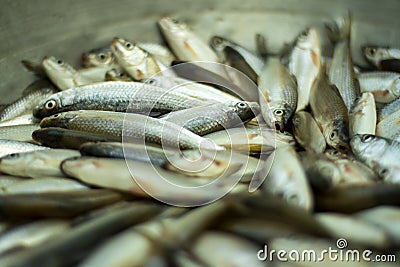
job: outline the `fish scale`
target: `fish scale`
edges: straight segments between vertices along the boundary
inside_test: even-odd
[[[169,90],[141,83],[133,82],[120,82],[103,82],[74,88],[52,95],[41,102],[33,111],[34,115],[41,118],[65,111],[84,110],[100,110],[122,112],[147,113],[151,110],[165,113],[174,110],[178,110],[203,105],[207,102]],[[52,100],[56,102],[56,107],[50,109],[46,109],[45,105]]]

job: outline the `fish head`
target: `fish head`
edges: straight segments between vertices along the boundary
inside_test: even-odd
[[[122,38],[115,37],[111,42],[111,49],[114,54],[119,61],[122,60],[127,64],[132,65],[136,65],[142,63],[142,62],[146,56],[147,57],[148,53],[143,50],[144,49],[139,48],[136,44]]]
[[[86,67],[106,67],[111,66],[114,62],[114,56],[111,51],[110,49],[102,51],[97,51],[85,53],[82,54],[82,64]]]
[[[21,153],[13,153],[11,154],[10,154],[0,158],[0,165],[3,170],[4,170],[8,167],[12,167],[21,163],[23,163],[23,155],[22,157]]]
[[[212,48],[219,56],[223,56],[224,54],[224,50],[227,45],[228,45],[228,41],[223,38],[219,36],[213,36],[210,40],[210,44]]]
[[[113,69],[106,72],[105,79],[108,81],[132,81],[132,80],[129,75],[123,72],[119,71],[115,69]]]
[[[75,118],[78,114],[75,112],[67,112],[63,113],[58,113],[48,117],[43,118],[41,122],[40,123],[40,127],[43,128],[54,127],[67,128],[67,124]]]
[[[271,111],[274,119],[274,123],[276,130],[280,131],[284,131],[285,126],[288,122],[294,111],[288,104],[280,102],[279,103],[275,103],[271,102],[270,105]]]
[[[389,53],[388,53],[387,49],[378,47],[376,46],[365,46],[362,48],[364,56],[367,60],[377,66],[381,60],[385,59],[385,58],[389,57]]]
[[[388,143],[386,139],[377,137],[378,136],[367,134],[360,135],[356,135],[352,138],[350,142],[351,148],[356,157],[363,160],[367,162],[371,162],[375,159],[379,158],[380,155],[387,149]]]
[[[42,64],[45,70],[49,75],[54,74],[52,75],[66,76],[70,76],[74,75],[75,71],[72,66],[60,59],[54,58],[56,57],[50,56],[52,57],[45,57],[42,62]]]
[[[185,37],[188,31],[188,29],[187,25],[174,18],[170,17],[163,17],[158,21],[158,25],[159,25],[162,31],[166,36],[168,38],[181,38]]]
[[[240,101],[234,101],[230,103],[232,104],[231,105],[235,111],[236,114],[240,117],[241,121],[246,122],[252,119],[258,115],[261,111],[261,109],[258,103],[254,102]]]
[[[323,132],[325,138],[328,145],[340,151],[341,152],[346,152],[349,150],[348,139],[348,124],[341,120],[339,121],[334,121],[325,129],[324,134]]]
[[[297,38],[296,47],[302,50],[312,50],[319,49],[320,45],[320,39],[317,30],[313,27],[311,27],[299,34]]]
[[[38,118],[42,118],[56,113],[62,108],[62,105],[61,100],[58,94],[55,94],[40,102],[33,110],[33,115]]]

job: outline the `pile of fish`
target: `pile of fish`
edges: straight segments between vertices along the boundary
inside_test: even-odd
[[[323,261],[305,262],[263,261],[256,255],[266,245],[273,250],[312,249],[318,251],[339,247],[335,240],[346,239],[349,249],[372,250],[374,255],[400,255],[400,49],[371,46],[362,48],[370,67],[355,66],[351,54],[351,16],[346,15],[325,24],[326,32],[312,25],[278,53],[272,53],[267,47],[269,36],[256,35],[257,53],[223,37],[214,35],[208,44],[184,23],[166,16],[157,22],[167,45],[140,43],[117,37],[106,46],[82,53],[82,67],[77,69],[60,59],[48,55],[39,64],[25,59],[23,65],[38,78],[24,90],[20,98],[0,107],[0,266],[107,266],[328,266],[397,266],[395,262],[385,264],[374,261],[332,261],[326,256]],[[321,41],[324,34],[332,41],[333,53],[321,49]]]

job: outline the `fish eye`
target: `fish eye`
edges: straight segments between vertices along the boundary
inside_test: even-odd
[[[372,56],[374,56],[376,54],[377,50],[376,48],[370,48],[369,50],[368,48],[368,53]]]
[[[19,157],[19,154],[17,153],[11,153],[13,154],[9,154],[8,157],[10,159],[15,159]]]
[[[332,140],[336,138],[337,136],[337,132],[336,131],[332,131],[329,136],[330,139]]]
[[[382,168],[384,169],[379,170],[378,175],[379,173],[379,176],[383,177],[388,174],[388,171],[390,171],[386,168]]]
[[[171,20],[174,24],[178,24],[181,22],[175,18],[172,18]]]
[[[63,63],[63,61],[59,59],[57,60],[57,64],[62,65]]]
[[[364,135],[363,137],[362,135],[361,141],[365,143],[367,143],[373,140],[374,138],[374,136],[372,135]]]
[[[279,116],[283,116],[285,112],[283,110],[277,109],[278,110],[274,110],[274,115]]]
[[[55,100],[50,100],[46,102],[45,105],[45,109],[47,110],[51,110],[55,108],[57,104]]]
[[[147,82],[149,85],[156,85],[157,83],[158,82],[154,79],[148,79]]]
[[[98,56],[99,59],[103,61],[104,60],[106,59],[106,55],[104,53],[100,53]]]
[[[54,116],[53,114],[53,118],[55,118],[59,117],[59,114],[55,114]]]
[[[247,107],[247,104],[244,102],[238,102],[236,105],[239,109],[243,109]]]
[[[218,37],[214,37],[213,39],[213,43],[218,46],[222,45],[223,41],[222,38]]]
[[[133,47],[133,44],[129,42],[126,42],[125,45],[125,47],[129,49]]]

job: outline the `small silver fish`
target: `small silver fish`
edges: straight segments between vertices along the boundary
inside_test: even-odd
[[[15,153],[28,152],[32,151],[50,149],[47,147],[41,146],[25,142],[20,141],[16,141],[6,140],[2,139],[4,140],[0,140],[0,157]]]
[[[394,100],[400,96],[400,74],[395,72],[373,71],[375,72],[367,72],[361,73],[358,77],[359,83],[360,81],[361,92],[371,92],[374,96],[376,102],[383,103],[388,103]]]
[[[374,135],[376,126],[377,119],[377,115],[375,102],[374,97],[372,93],[362,93],[361,97],[354,103],[349,114],[349,133],[351,137],[357,134],[370,134]]]

